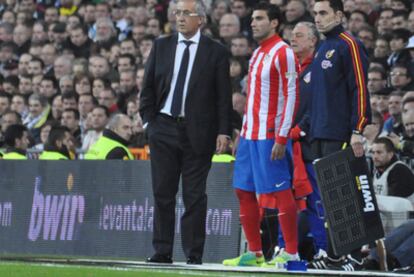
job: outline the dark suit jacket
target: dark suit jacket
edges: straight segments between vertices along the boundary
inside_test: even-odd
[[[231,135],[231,112],[232,108],[231,97],[231,89],[229,73],[229,53],[224,46],[201,34],[201,36],[189,81],[184,111],[185,115],[187,135],[194,150],[199,153],[206,153],[214,151],[217,134]],[[141,94],[140,112],[144,123],[149,123],[148,128],[149,136],[151,132],[151,122],[162,108],[169,93],[174,67],[175,54],[178,38],[178,34],[161,38],[155,41],[146,65],[143,86]]]

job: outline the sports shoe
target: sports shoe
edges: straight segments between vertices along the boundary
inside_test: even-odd
[[[232,259],[227,259],[223,261],[223,265],[228,266],[260,266],[265,262],[263,254],[262,256],[257,257],[255,253],[251,252],[246,252],[240,256]]]
[[[275,267],[279,269],[284,269],[287,262],[292,261],[299,261],[300,259],[298,254],[290,254],[287,252],[282,248],[270,261],[262,264],[262,267]]]
[[[312,261],[308,263],[307,267],[310,269],[327,269],[329,264],[334,260],[332,260],[329,259],[327,253],[323,249],[319,249],[318,253],[314,256]]]
[[[328,265],[328,269],[336,270],[349,271],[355,271],[362,270],[363,268],[363,261],[359,261],[354,258],[350,255],[349,254],[346,258],[342,259],[341,260],[340,262],[336,263],[331,263]]]

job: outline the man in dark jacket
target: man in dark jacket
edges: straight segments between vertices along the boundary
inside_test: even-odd
[[[370,119],[370,103],[366,84],[368,61],[366,51],[361,42],[345,31],[341,24],[344,13],[344,8],[341,0],[316,0],[314,7],[315,23],[319,32],[325,34],[326,40],[322,41],[311,65],[311,82],[312,100],[310,116],[310,135],[312,142],[312,149],[317,158],[321,158],[342,149],[344,144],[349,142],[357,158],[364,155],[362,131]],[[356,257],[352,260],[346,259],[340,259],[334,256],[332,247],[328,247],[328,254],[331,259],[320,257],[310,264],[310,268],[328,268],[328,264],[338,263],[336,269],[349,270],[353,271],[357,265],[361,265],[360,251],[356,250],[351,254]]]

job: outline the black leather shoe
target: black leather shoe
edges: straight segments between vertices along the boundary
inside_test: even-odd
[[[171,264],[173,263],[172,259],[170,255],[156,254],[155,254],[151,257],[147,258],[146,262],[149,263],[164,263]]]
[[[189,257],[187,260],[187,264],[192,265],[201,265],[202,263],[202,259],[198,257]]]

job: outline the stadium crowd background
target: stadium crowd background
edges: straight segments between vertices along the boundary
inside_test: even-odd
[[[138,109],[145,64],[154,39],[175,32],[175,18],[172,13],[176,4],[167,0],[83,1],[78,0],[46,1],[22,0],[18,1],[5,1],[0,7],[0,100],[1,134],[13,123],[24,124],[30,131],[30,152],[38,152],[42,150],[51,126],[60,124],[69,128],[73,138],[72,153],[84,153],[100,136],[111,115],[124,112],[131,118],[133,125],[132,136],[128,146],[142,148],[147,144]],[[402,122],[402,103],[409,109],[414,106],[414,62],[414,36],[414,13],[410,0],[344,0],[346,15],[343,23],[346,29],[361,40],[369,52],[370,60],[367,83],[373,109],[373,122],[364,132],[369,156],[369,147],[375,137],[381,133],[390,137],[410,165],[413,154],[414,116],[406,116],[406,122]],[[230,72],[233,85],[233,99],[235,139],[241,126],[241,121],[245,102],[247,65],[249,57],[256,46],[251,36],[250,17],[253,0],[205,0],[209,14],[203,32],[227,45],[232,54]],[[285,40],[289,41],[293,27],[300,21],[312,21],[313,0],[270,0],[283,10],[286,20],[280,31]],[[135,156],[147,157],[145,150]],[[1,147],[6,148],[4,140],[0,139]]]
[[[139,112],[139,94],[142,86],[145,64],[155,38],[175,33],[175,17],[173,13],[176,3],[168,0],[111,0],[105,1],[59,0],[4,0],[0,5],[0,148],[6,149],[15,145],[7,145],[4,136],[9,126],[15,124],[25,125],[29,132],[29,144],[24,146],[29,158],[37,158],[42,151],[51,129],[59,125],[65,126],[71,133],[70,141],[67,145],[71,158],[81,158],[99,138],[113,115],[122,113],[128,116],[133,124],[127,145],[138,159],[148,159],[147,140]],[[413,169],[414,145],[414,6],[410,0],[344,0],[346,15],[343,20],[344,28],[361,40],[369,54],[370,63],[366,82],[370,95],[372,111],[372,122],[364,129],[365,149],[369,161],[374,140],[380,136],[389,137],[397,150],[398,157]],[[202,31],[227,46],[232,55],[230,62],[230,72],[232,83],[234,142],[238,140],[246,98],[246,79],[250,55],[257,46],[252,38],[250,23],[251,7],[257,2],[253,0],[205,0],[208,11],[208,17]],[[301,21],[313,21],[312,8],[314,0],[269,0],[281,8],[286,20],[279,33],[289,43],[294,26]],[[228,153],[233,154],[230,147]],[[375,166],[371,161],[371,169]]]

